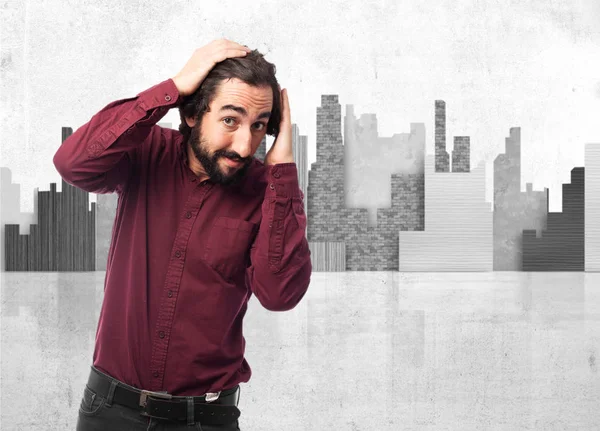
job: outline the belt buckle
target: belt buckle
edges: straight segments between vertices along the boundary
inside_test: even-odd
[[[147,404],[147,401],[148,397],[152,397],[166,399],[172,399],[172,395],[167,393],[168,392],[157,392],[145,390],[141,390],[139,402],[140,407],[146,408]],[[148,413],[144,411],[143,410],[142,415],[148,415]]]
[[[215,393],[210,392],[206,394],[205,399],[207,403],[213,402],[219,398],[221,391],[219,391]]]

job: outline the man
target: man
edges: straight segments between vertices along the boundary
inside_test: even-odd
[[[281,311],[293,309],[307,292],[312,268],[305,232],[306,220],[292,150],[292,130],[287,90],[279,90],[274,67],[258,53],[232,41],[217,40],[195,51],[180,73],[133,97],[110,103],[64,141],[53,159],[57,170],[67,182],[86,191],[96,193],[118,193],[118,204],[107,265],[104,299],[100,315],[90,376],[81,401],[77,426],[78,431],[174,429],[239,430],[239,384],[250,380],[251,370],[244,357],[243,320],[251,294],[268,310]],[[178,106],[182,121],[178,132],[155,125],[171,108]],[[267,133],[277,137],[263,163],[253,158],[254,153]]]

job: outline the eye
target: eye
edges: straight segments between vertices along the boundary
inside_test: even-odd
[[[257,122],[259,123],[255,123],[255,129],[260,131],[264,129],[266,126],[266,124],[262,122]]]
[[[229,126],[233,126],[235,123],[235,119],[231,117],[227,117],[222,120],[225,124],[225,125]]]

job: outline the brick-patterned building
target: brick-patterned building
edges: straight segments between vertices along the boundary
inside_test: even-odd
[[[454,137],[454,146],[452,154],[452,172],[470,172],[470,137],[466,136],[462,136],[458,137]]]
[[[449,155],[446,148],[446,103],[442,100],[436,100],[435,103],[435,172],[449,172]]]
[[[377,209],[378,227],[368,226],[368,218],[367,209],[350,209],[345,207],[344,188],[344,148],[342,144],[341,123],[341,109],[337,95],[322,95],[321,106],[317,108],[317,161],[311,165],[307,195],[308,207],[308,240],[312,243],[345,242],[346,269],[356,271],[398,270],[398,230],[422,230],[424,214],[424,183],[422,174],[396,174],[391,176],[392,208]]]

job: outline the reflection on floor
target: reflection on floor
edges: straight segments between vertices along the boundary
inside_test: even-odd
[[[266,312],[253,297],[246,321],[247,358],[254,372],[251,382],[241,385],[241,430],[511,430],[597,430],[600,422],[600,373],[600,273],[447,273],[350,272],[346,273],[314,273],[308,295],[296,309],[285,313]],[[90,365],[97,320],[103,293],[104,272],[88,273],[3,273],[1,289],[1,426],[7,430],[74,430],[78,406]]]

